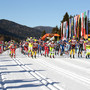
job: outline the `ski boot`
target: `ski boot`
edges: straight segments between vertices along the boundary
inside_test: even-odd
[[[73,58],[76,58],[74,56],[73,54]]]
[[[11,59],[13,56],[14,55],[11,55]]]
[[[31,57],[33,58],[33,54]]]
[[[78,54],[78,59],[79,57],[79,52]]]
[[[70,58],[73,58],[71,56],[70,54]]]
[[[36,58],[36,54],[34,57]]]
[[[49,55],[46,56],[49,57]]]
[[[31,54],[32,59],[33,57],[33,55]]]
[[[29,58],[29,54],[28,52],[28,56]]]
[[[62,53],[59,55],[62,56]]]
[[[14,57],[15,59],[15,54]]]
[[[59,55],[59,53],[56,54]]]
[[[51,54],[50,57],[51,59]]]
[[[88,57],[89,59],[89,54]]]
[[[56,51],[55,54],[56,56]]]
[[[54,59],[54,54],[53,57]]]
[[[81,57],[82,59],[82,54]]]

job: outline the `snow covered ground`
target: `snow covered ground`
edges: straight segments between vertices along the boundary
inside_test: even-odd
[[[8,51],[7,51],[0,55],[0,90],[38,90],[36,89],[41,90],[90,90],[90,59],[80,58],[71,59],[67,56],[57,56],[53,59],[54,58],[50,59],[49,57],[39,56],[37,54],[37,58],[32,59],[32,58],[27,56],[20,53],[20,49],[17,49],[16,51],[16,55],[17,54],[15,59],[10,58],[9,53]]]

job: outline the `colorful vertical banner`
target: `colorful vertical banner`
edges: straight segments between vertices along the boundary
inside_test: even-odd
[[[64,21],[63,24],[63,33],[62,40],[64,37],[65,30],[64,25]]]
[[[89,9],[87,12],[87,22],[86,26],[87,32],[87,39],[88,37],[88,26],[89,14]]]
[[[66,22],[63,22],[63,38],[66,38]]]
[[[76,17],[76,29],[75,27],[76,36],[77,38],[77,34],[78,24],[78,14]]]
[[[83,18],[84,22],[84,28],[83,26],[84,30],[84,38],[86,34],[85,26],[85,23],[86,19],[85,21],[86,17],[86,12],[84,12],[84,20]]]
[[[69,34],[69,38],[73,38],[74,35],[76,37],[79,38],[79,35],[84,36],[85,37],[86,36],[86,32],[87,32],[87,37],[88,37],[88,21],[89,21],[89,12],[90,12],[90,10],[88,10],[87,12],[81,13],[81,25],[80,25],[80,15],[75,16],[74,18],[69,19],[69,23],[66,21],[62,23],[61,23],[61,39],[64,39],[65,38],[67,39]],[[80,32],[80,26],[81,26],[81,32]],[[86,18],[87,15],[87,18]],[[87,19],[87,20],[86,19]],[[68,26],[69,25],[69,26]],[[69,28],[68,28],[69,27]]]
[[[69,19],[69,38],[71,38],[71,19]]]
[[[84,13],[81,13],[81,36],[84,36],[84,28],[83,30],[84,24]]]
[[[71,38],[73,38],[73,25],[74,27],[73,23],[73,21],[74,23],[73,18],[71,18]]]
[[[79,27],[80,19],[80,15],[78,15],[78,19],[77,22],[78,20],[77,31],[77,38],[79,38]]]
[[[68,37],[68,22],[66,20],[66,40]]]
[[[75,16],[74,19],[74,35],[76,38],[77,34],[77,22],[78,16]]]
[[[76,17],[74,17],[74,35],[76,38],[76,29],[75,31],[76,27]]]
[[[61,40],[63,37],[63,23],[61,23]]]

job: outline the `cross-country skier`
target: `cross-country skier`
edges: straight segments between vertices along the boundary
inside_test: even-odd
[[[44,48],[45,50],[45,58],[47,54],[48,57],[49,55],[49,43],[48,45],[49,41],[48,40],[45,44]]]
[[[30,53],[32,56],[33,46],[33,41],[31,40],[29,40],[28,47],[28,57]]]
[[[83,46],[84,42],[84,38],[82,37],[81,36],[79,43],[79,47],[78,58],[81,53],[81,58],[82,56]]]
[[[90,38],[88,38],[88,42],[86,44],[86,58],[89,58],[90,56]]]
[[[44,40],[41,44],[42,48],[41,52],[41,56],[46,54],[44,52],[45,50],[45,44]]]
[[[9,47],[11,52],[11,58],[14,56],[15,59],[16,52],[15,54],[16,46],[14,42],[15,41],[11,41],[11,43]]]
[[[2,41],[0,41],[0,53],[2,53]]]
[[[52,54],[54,59],[54,52],[55,52],[54,48],[55,46],[54,41],[52,41],[49,46],[50,46],[50,59],[52,56]]]
[[[75,58],[75,46],[77,42],[75,38],[75,36],[73,36],[73,37],[70,41],[70,46],[71,44],[70,48],[71,46],[70,57],[72,57],[71,54],[72,56],[72,51],[73,53],[73,58]]]
[[[38,43],[35,41],[37,41],[36,38],[33,44],[33,48],[32,57],[33,59],[33,54],[36,59],[36,56],[38,47]]]
[[[40,52],[40,56],[41,54],[42,47],[40,42],[39,41],[38,48],[38,56]]]
[[[64,50],[65,54],[69,55],[67,54],[69,54],[69,50],[70,46],[67,40],[64,46]]]
[[[59,41],[56,41],[55,46],[55,55],[59,55],[60,47]]]
[[[28,42],[26,41],[24,45],[24,54],[28,53]]]
[[[62,56],[64,52],[64,41],[61,40],[60,43],[60,55]]]

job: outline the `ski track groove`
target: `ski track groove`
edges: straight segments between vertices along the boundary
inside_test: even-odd
[[[1,73],[0,71],[0,90],[4,90],[4,78],[2,74]]]
[[[88,73],[90,73],[90,69],[87,69],[81,66],[76,65],[67,61],[60,60],[59,59],[60,63],[64,64],[63,63],[69,66],[71,66],[78,69],[85,71]],[[57,61],[58,63],[58,58]],[[89,62],[88,64],[90,64]]]
[[[50,64],[43,60],[43,62],[39,62],[38,60],[34,61],[36,62],[42,65],[42,66],[45,65],[47,66],[45,67],[48,67],[57,72],[60,74],[62,73],[66,75],[67,76],[68,74],[69,78],[74,78],[72,79],[78,80],[82,82],[84,83],[82,84],[89,85],[90,85],[90,79],[87,78],[80,75],[74,73],[70,71],[68,71],[64,69],[58,67]],[[44,57],[44,59],[45,59],[45,58]]]
[[[85,72],[90,73],[90,69],[88,69],[85,67],[76,65],[76,64],[71,63],[67,61],[62,60],[58,60],[58,57],[57,60],[54,61],[56,61],[63,64],[63,63],[69,66],[73,67],[77,69],[79,69],[83,71],[87,71]],[[89,65],[90,65],[89,61],[85,61],[87,62],[80,60],[76,60],[79,61],[82,63],[85,63]],[[46,59],[49,60],[49,58]],[[61,59],[63,59],[62,57]],[[53,58],[53,60],[54,60],[54,59]],[[74,58],[74,60],[75,60],[75,59]]]
[[[51,84],[54,83],[49,79],[48,79],[36,71],[35,71],[31,68],[25,65],[23,65],[25,64],[21,62],[19,58],[15,58],[12,60],[16,61],[14,62],[18,64],[17,65],[24,69],[26,71],[37,79],[50,90],[64,90],[64,89],[55,84]]]
[[[89,79],[85,77],[74,73],[70,71],[68,71],[62,68],[60,68],[55,65],[55,66],[50,64],[45,61],[46,59],[47,58],[43,57],[45,59],[41,62],[37,61],[39,60],[34,61],[43,66],[44,64],[47,68],[48,67],[57,72],[60,74],[62,73],[67,76],[68,74],[68,77],[76,80],[83,83],[84,85],[88,85],[89,87],[90,83],[90,79]],[[72,65],[70,66],[74,66],[73,65],[75,66],[74,67],[78,68],[82,70],[86,70],[85,68],[81,67],[80,66],[76,67],[78,65],[74,65],[75,64]],[[25,56],[28,58],[28,56],[26,54]],[[85,62],[88,63],[88,62],[89,61]],[[88,70],[86,71],[90,71],[90,70]],[[51,58],[54,59],[56,58]],[[49,59],[48,57],[47,59]],[[62,60],[62,62],[63,62],[63,61]],[[65,62],[65,61],[64,60],[64,62]],[[83,60],[83,62],[84,62],[84,61]],[[69,64],[69,63],[68,62],[68,64]],[[90,64],[90,63],[89,62],[89,64]]]
[[[19,66],[25,70],[27,72],[33,76],[37,79],[50,90],[64,90],[64,89],[60,87],[56,84],[53,84],[52,86],[52,81],[49,79],[48,79],[44,76],[39,73],[28,66],[26,65],[22,62],[21,63],[21,58],[17,57],[18,58],[13,58],[14,62]],[[48,63],[49,62],[44,61],[47,59],[48,59],[50,58],[45,58],[45,56],[43,62],[38,61],[40,60],[34,60],[36,61],[32,60],[35,62],[42,65],[42,66],[45,65],[47,66],[45,67],[48,67],[57,72],[60,74],[62,73],[67,76],[67,74],[69,78],[70,78],[77,79],[75,80],[82,82],[80,81],[84,81],[82,83],[86,85],[89,85],[90,87],[90,79],[84,77],[77,74],[72,73],[74,72],[67,71],[64,69],[58,67]],[[1,82],[2,89],[0,89],[1,90],[5,90],[4,87],[5,89],[4,84],[4,80],[3,82],[4,78],[2,74],[0,74],[1,78],[1,80],[2,84]],[[86,70],[85,68],[72,64],[73,65],[77,68],[81,69],[82,70]],[[86,61],[84,62],[84,59],[83,62],[81,60],[79,61],[83,63],[86,63],[90,64],[90,62],[88,61]],[[28,60],[28,56],[26,55],[22,55],[25,56],[27,57]],[[69,62],[67,62],[68,64],[69,66]],[[88,70],[86,71],[90,71],[90,70]],[[64,62],[66,61],[61,61]]]

